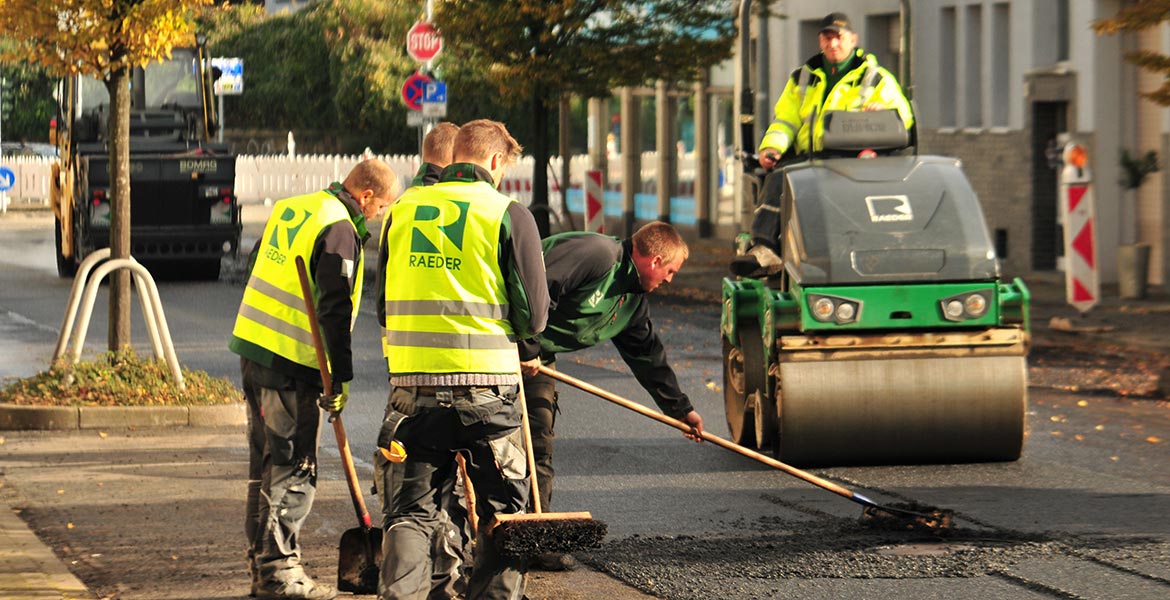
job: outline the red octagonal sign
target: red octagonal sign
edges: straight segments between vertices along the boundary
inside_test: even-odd
[[[409,29],[406,46],[408,53],[411,57],[420,62],[426,62],[435,58],[440,52],[442,48],[442,38],[439,32],[431,23],[421,21],[416,23]]]

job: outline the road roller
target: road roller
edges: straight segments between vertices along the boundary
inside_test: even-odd
[[[1020,458],[1024,440],[1027,396],[1026,357],[1030,341],[1029,292],[1022,279],[1005,280],[977,197],[956,158],[920,154],[895,111],[827,113],[823,150],[781,165],[768,176],[755,212],[772,211],[780,229],[772,245],[774,262],[723,280],[721,327],[725,412],[732,440],[742,445],[772,451],[780,461],[799,466],[818,466],[1010,461]],[[736,260],[754,251],[749,235],[739,234]]]

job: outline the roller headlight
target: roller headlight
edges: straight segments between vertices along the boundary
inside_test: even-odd
[[[860,301],[840,297],[815,294],[810,294],[808,299],[812,316],[817,321],[828,323],[846,324],[856,322],[859,316],[861,305]]]
[[[989,306],[989,290],[980,290],[948,297],[940,300],[940,308],[944,319],[955,322],[981,318],[987,314]]]
[[[951,320],[961,320],[963,317],[963,302],[953,298],[952,300],[946,301],[944,305],[944,312],[947,318]]]
[[[966,297],[963,303],[965,312],[973,318],[981,317],[987,311],[987,299],[981,294],[975,293]]]
[[[821,321],[827,322],[831,320],[835,309],[833,302],[828,298],[824,297],[820,297],[813,302],[812,306],[814,318]]]

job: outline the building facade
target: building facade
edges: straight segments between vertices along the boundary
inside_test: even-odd
[[[1053,270],[1062,265],[1062,237],[1058,213],[1058,136],[1065,134],[1088,147],[1097,207],[1098,267],[1102,283],[1117,282],[1117,245],[1136,241],[1150,245],[1148,284],[1164,289],[1170,280],[1167,240],[1170,235],[1170,205],[1165,184],[1169,111],[1138,96],[1161,86],[1161,78],[1125,63],[1124,53],[1140,48],[1170,55],[1170,29],[1164,24],[1139,33],[1097,36],[1091,23],[1112,16],[1127,3],[1123,0],[836,0],[830,4],[811,0],[786,0],[776,3],[765,28],[755,23],[753,52],[770,60],[752,74],[752,87],[758,91],[757,114],[765,115],[758,128],[766,127],[772,107],[792,70],[818,51],[819,22],[829,10],[846,12],[860,37],[859,43],[900,79],[916,105],[921,152],[958,157],[981,200],[989,228],[997,244],[1006,276]],[[1135,157],[1156,151],[1163,169],[1149,176],[1135,192],[1120,185],[1122,150]],[[1136,210],[1126,206],[1127,192]]]

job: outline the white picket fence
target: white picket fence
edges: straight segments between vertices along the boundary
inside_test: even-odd
[[[355,164],[362,159],[362,155],[242,155],[237,157],[235,191],[241,203],[260,203],[322,189],[334,181],[340,181]],[[48,205],[53,158],[12,156],[5,159],[3,164],[16,173],[15,185],[7,194],[8,201],[14,204]],[[526,204],[531,203],[534,159],[526,155],[509,167],[500,186],[500,190]],[[403,182],[408,182],[419,169],[419,157],[411,155],[378,155],[389,164]],[[679,196],[693,196],[694,155],[687,152],[678,158]],[[549,164],[549,204],[556,210],[563,206],[560,181],[561,157],[553,157]],[[656,152],[644,152],[641,161],[642,192],[654,193],[657,181]],[[587,154],[570,158],[570,187],[581,187],[586,171],[593,167]],[[608,162],[607,187],[612,190],[620,189],[622,180],[621,156],[614,156]]]

